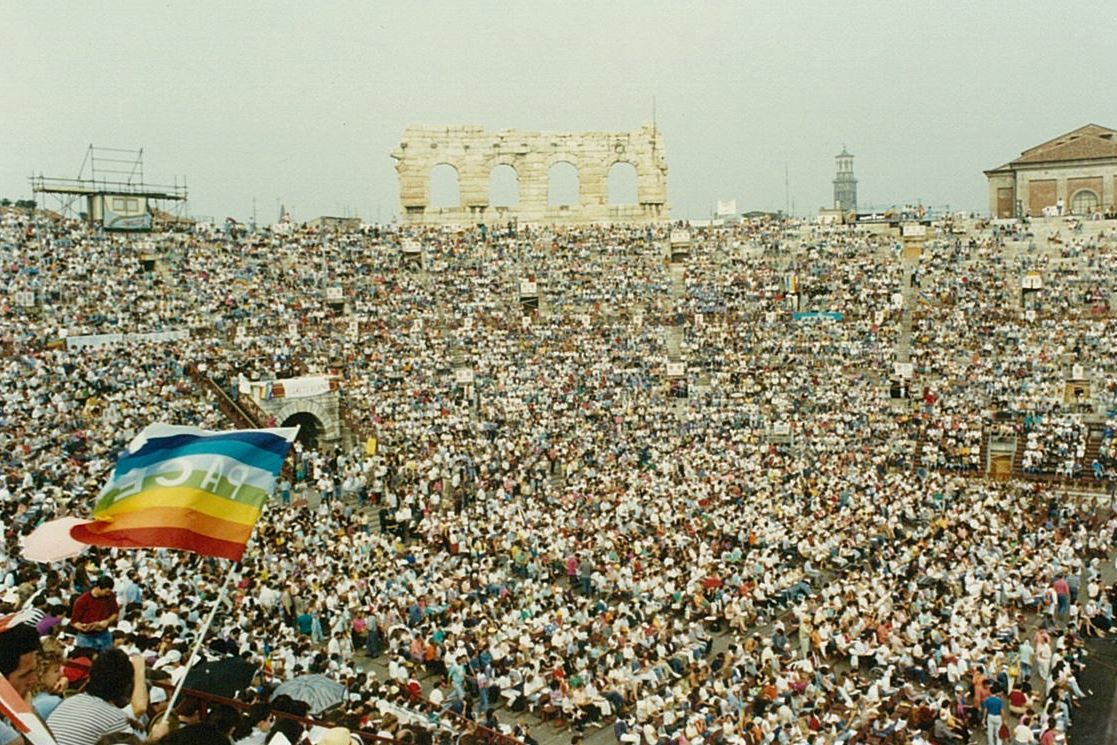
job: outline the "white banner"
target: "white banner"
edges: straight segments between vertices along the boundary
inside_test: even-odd
[[[735,216],[737,213],[737,206],[735,198],[730,200],[718,200],[717,204],[716,215],[719,217]]]
[[[282,385],[283,397],[288,398],[298,398],[318,395],[330,392],[330,378],[326,376],[306,376],[297,378],[283,379],[273,381],[273,388],[277,385]]]
[[[86,348],[99,348],[113,344],[134,342],[151,343],[159,343],[189,339],[189,330],[176,330],[172,331],[141,333],[81,335],[66,337],[66,346],[68,351],[78,350]]]

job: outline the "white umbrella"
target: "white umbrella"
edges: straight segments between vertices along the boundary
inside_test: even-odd
[[[87,544],[81,543],[69,537],[71,528],[77,525],[87,524],[92,521],[71,517],[62,517],[39,525],[33,532],[21,539],[22,555],[26,560],[44,563],[54,562],[77,556],[87,548]]]

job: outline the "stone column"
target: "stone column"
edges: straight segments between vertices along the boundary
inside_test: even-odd
[[[608,191],[607,172],[604,162],[597,158],[583,158],[578,162],[579,184],[579,207],[588,219],[604,219],[608,213]]]
[[[480,157],[467,154],[459,163],[455,164],[458,169],[459,185],[461,200],[462,209],[480,208],[484,209],[489,206],[489,173]]]
[[[549,174],[543,156],[533,153],[516,157],[514,164],[518,178],[518,192],[519,200],[516,210],[517,217],[524,221],[540,221],[546,213],[548,202]]]

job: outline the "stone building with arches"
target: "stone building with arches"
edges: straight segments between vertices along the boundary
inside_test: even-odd
[[[256,410],[272,421],[268,426],[299,426],[298,440],[307,448],[330,446],[341,443],[343,432],[338,378],[331,376],[318,375],[292,378],[258,381],[241,380],[238,384],[238,402]]]
[[[554,133],[511,130],[489,132],[477,125],[442,126],[408,126],[397,149],[391,153],[399,176],[402,220],[405,224],[466,225],[515,221],[522,223],[660,222],[668,220],[665,152],[662,137],[655,127],[649,124],[629,132],[576,132]]]
[[[984,172],[988,180],[989,210],[994,217],[1006,218],[1043,215],[1045,208],[1062,208],[1062,214],[1090,215],[1096,213],[1111,213],[1117,210],[1117,131],[1094,124],[1089,124],[1022,152],[1018,158],[997,168]]]

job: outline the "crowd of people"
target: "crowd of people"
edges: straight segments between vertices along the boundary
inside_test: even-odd
[[[974,225],[939,226],[915,260],[879,230],[770,221],[690,229],[688,254],[670,265],[670,230],[680,226],[462,229],[375,227],[339,234],[284,225],[247,234],[200,228],[137,236],[101,233],[80,223],[12,210],[0,214],[0,344],[5,351],[0,399],[0,513],[5,529],[0,610],[33,610],[35,630],[0,635],[1,667],[65,745],[91,745],[115,733],[146,740],[276,742],[367,735],[422,742],[509,737],[529,744],[556,725],[580,732],[609,723],[622,743],[949,743],[984,737],[1050,744],[1066,735],[1080,699],[1085,638],[1109,634],[1114,616],[1113,418],[1117,411],[1114,325],[1107,323],[1117,231],[1103,222],[1063,239],[1039,221],[1011,235]],[[86,516],[119,451],[152,421],[227,429],[225,396],[251,410],[252,381],[276,382],[302,374],[335,379],[348,431],[341,443],[305,432],[251,542],[203,652],[207,662],[238,657],[259,673],[234,695],[244,711],[189,694],[163,724],[166,689],[185,675],[191,646],[225,576],[220,562],[168,551],[91,550],[61,565],[22,561],[19,539],[55,515]],[[1059,474],[1085,490],[1067,498],[1052,481],[985,479],[988,437],[1015,436],[1021,477]],[[311,674],[336,681],[343,692],[323,714],[273,689]],[[897,348],[910,346],[909,396],[892,397]],[[666,360],[686,360],[685,385],[667,382]],[[1041,275],[1043,289],[1023,291],[1021,275]],[[224,392],[198,386],[189,371],[198,369]],[[537,284],[539,297],[521,297],[521,280]],[[417,261],[401,249],[413,241],[424,248]],[[19,740],[0,724],[0,745]],[[335,727],[305,725],[309,713]]]

